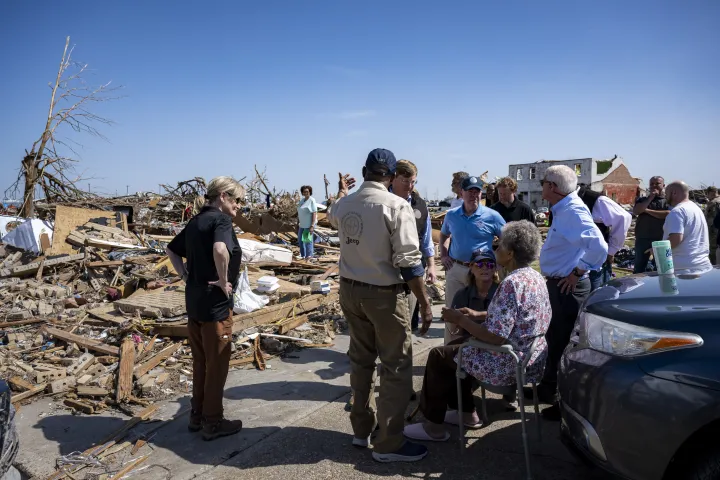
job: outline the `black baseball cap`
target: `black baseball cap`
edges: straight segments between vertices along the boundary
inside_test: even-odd
[[[368,155],[365,165],[368,171],[375,174],[388,175],[394,174],[396,169],[397,161],[393,153],[386,149],[378,148],[371,151]]]
[[[461,186],[464,191],[466,191],[475,188],[481,190],[484,183],[479,177],[474,176],[470,176],[463,179]]]

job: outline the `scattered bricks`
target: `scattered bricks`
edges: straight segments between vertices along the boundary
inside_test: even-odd
[[[156,387],[156,379],[154,378],[150,378],[142,385],[141,390],[143,394],[148,394],[152,392]]]
[[[169,373],[162,373],[156,377],[155,382],[159,385],[164,383],[169,377]]]
[[[85,373],[94,377],[100,375],[104,374],[106,371],[106,367],[99,363],[95,363],[89,367],[85,370]]]
[[[84,375],[83,375],[77,379],[77,384],[80,385],[85,385],[91,381],[92,379],[92,375],[86,374]]]
[[[94,290],[96,291],[100,291],[102,287],[100,283],[97,279],[94,278],[90,280],[90,283]]]
[[[60,360],[60,364],[66,367],[69,367],[75,363],[76,360],[77,359],[65,357],[67,358],[63,358]]]
[[[27,373],[33,373],[34,371],[33,367],[25,363],[20,361],[15,361],[15,365],[23,370]]]
[[[45,316],[52,315],[53,311],[54,311],[53,306],[43,301],[39,301],[38,303],[38,307],[37,311],[39,316]]]
[[[76,385],[76,377],[66,377],[66,378],[54,381],[55,382],[50,383],[49,388],[49,392],[55,394],[64,392],[68,390]]]
[[[149,381],[152,377],[151,375],[147,374],[145,375],[144,375],[136,382],[140,385],[142,385]]]
[[[55,370],[39,371],[36,372],[36,383],[46,383],[65,378],[67,377],[66,371],[61,369],[53,369]]]
[[[7,321],[22,320],[27,319],[31,317],[31,312],[27,310],[20,310],[22,311],[18,311],[12,312],[7,315]]]
[[[96,396],[100,397],[108,395],[109,392],[104,388],[89,386],[78,386],[77,389],[77,394],[80,396]]]
[[[94,360],[94,355],[88,353],[84,353],[70,366],[66,369],[69,375],[76,375],[79,373],[84,371]]]

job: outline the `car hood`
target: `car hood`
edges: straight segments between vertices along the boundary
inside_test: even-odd
[[[710,320],[720,321],[720,267],[716,266],[700,270],[678,270],[672,275],[659,275],[655,272],[633,275],[618,279],[612,280],[592,293],[586,301],[584,307],[585,311],[620,321],[655,328],[670,328],[679,322]]]

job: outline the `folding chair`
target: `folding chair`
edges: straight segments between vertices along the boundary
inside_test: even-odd
[[[527,479],[531,480],[530,457],[526,427],[525,408],[523,390],[527,365],[532,357],[537,347],[540,337],[536,337],[532,344],[528,353],[522,362],[510,344],[494,345],[486,343],[473,339],[463,344],[458,351],[456,377],[458,402],[459,436],[461,453],[465,451],[464,440],[463,409],[462,404],[461,381],[469,375],[462,369],[462,357],[464,348],[468,346],[497,353],[511,355],[516,362],[516,385],[504,386],[497,386],[482,382],[477,382],[481,389],[482,407],[482,417],[484,426],[488,423],[488,419],[486,407],[486,390],[501,395],[511,395],[517,392],[522,428],[522,435],[527,475]],[[536,382],[532,384],[534,406],[536,419],[538,438],[541,438],[541,429]]]

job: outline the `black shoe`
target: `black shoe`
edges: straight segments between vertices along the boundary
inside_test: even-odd
[[[538,402],[542,404],[546,404],[553,405],[556,401],[555,389],[541,384],[536,386],[538,397]],[[531,387],[523,387],[523,395],[525,399],[532,401],[533,399],[533,391]]]
[[[417,400],[417,393],[415,392],[413,392],[410,397],[410,401],[414,401]]]
[[[556,422],[561,421],[561,413],[559,403],[556,402],[551,406],[542,410],[541,414],[545,420]]]

